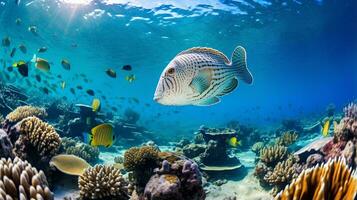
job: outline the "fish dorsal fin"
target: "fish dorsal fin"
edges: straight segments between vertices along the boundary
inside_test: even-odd
[[[230,60],[221,52],[217,50],[211,48],[205,47],[194,47],[189,49],[188,49],[181,52],[176,56],[181,55],[182,55],[190,53],[203,53],[212,54],[219,57],[223,59],[226,64],[230,63]]]
[[[210,106],[216,104],[220,102],[220,99],[217,97],[210,97],[212,98],[203,99],[201,100],[197,103],[194,105],[203,106]]]
[[[198,73],[192,80],[192,81],[189,86],[196,92],[200,94],[204,92],[207,88],[208,89],[211,83],[213,74],[211,69],[203,69],[198,72]]]
[[[229,81],[227,81],[227,83],[223,91],[219,94],[217,95],[219,96],[223,96],[230,93],[236,88],[237,88],[238,84],[238,82],[237,78],[233,78]]]

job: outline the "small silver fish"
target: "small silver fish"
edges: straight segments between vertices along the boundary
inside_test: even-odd
[[[231,93],[238,85],[238,78],[249,84],[253,83],[253,78],[247,67],[246,58],[246,52],[244,48],[238,45],[233,52],[231,61],[221,52],[212,48],[200,47],[191,48],[180,53],[171,61],[161,74],[154,96],[154,100],[159,103],[165,105],[190,105],[207,106],[219,103],[221,96]]]

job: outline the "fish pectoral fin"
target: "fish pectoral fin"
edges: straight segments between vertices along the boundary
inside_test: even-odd
[[[198,72],[198,73],[192,80],[189,86],[196,92],[200,94],[204,92],[207,88],[208,89],[211,83],[212,79],[212,73],[211,69],[203,69]]]
[[[223,96],[230,93],[236,88],[237,88],[238,84],[238,79],[236,78],[232,78],[231,80],[227,81],[227,84],[226,82],[225,87],[218,96]]]
[[[213,97],[205,99],[204,99],[200,101],[201,102],[195,104],[195,105],[202,106],[210,106],[216,104],[220,102],[220,99],[217,97]]]

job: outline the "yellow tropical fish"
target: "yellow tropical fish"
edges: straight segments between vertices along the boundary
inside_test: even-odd
[[[330,120],[328,120],[330,119],[326,120],[323,126],[322,130],[322,134],[325,138],[328,134],[328,133],[330,126]]]
[[[105,124],[101,124],[91,129],[91,133],[87,136],[89,137],[85,137],[85,140],[89,145],[94,146],[103,146],[108,147],[112,146],[113,143],[115,139],[113,128],[114,127],[110,124],[104,123]]]
[[[131,74],[133,75],[126,76],[126,80],[130,83],[131,83],[136,79],[135,75]]]
[[[63,81],[62,80],[61,85],[62,90],[65,88],[66,84],[66,83],[67,82]]]
[[[44,59],[36,57],[36,55],[34,55],[32,60],[31,61],[35,63],[36,68],[37,68],[45,72],[51,71],[50,70],[50,65],[48,61]]]
[[[232,147],[236,147],[241,145],[241,141],[238,141],[237,137],[231,137],[231,138],[227,140],[228,145]]]
[[[101,107],[101,103],[99,99],[95,98],[94,100],[93,98],[92,104],[92,108],[93,112],[99,112]]]

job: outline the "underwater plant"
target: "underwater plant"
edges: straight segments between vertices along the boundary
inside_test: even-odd
[[[41,170],[39,171],[26,161],[23,161],[17,157],[13,159],[8,158],[7,160],[3,158],[0,161],[0,198],[8,200],[19,199],[21,200],[30,199],[54,200],[53,193],[50,191],[45,174]]]

